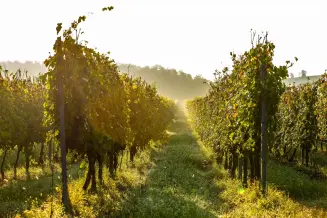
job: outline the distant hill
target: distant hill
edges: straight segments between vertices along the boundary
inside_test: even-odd
[[[204,96],[208,93],[209,85],[205,82],[209,82],[200,75],[193,76],[182,71],[178,71],[174,69],[165,68],[159,65],[142,67],[134,65],[124,64],[117,64],[121,72],[128,73],[133,76],[138,76],[146,81],[151,84],[156,84],[159,93],[171,99],[176,100],[183,100],[192,99],[197,96]]]
[[[284,81],[286,85],[292,85],[294,83],[296,85],[308,83],[314,82],[318,80],[322,76],[320,75],[314,75],[314,76],[298,77],[292,78],[288,78]]]
[[[136,65],[128,64],[117,64],[121,73],[128,73],[135,77],[140,77],[150,84],[155,84],[159,93],[162,95],[174,100],[184,100],[191,99],[197,96],[204,96],[208,92],[209,86],[206,79],[199,75],[194,77],[193,76],[182,71],[178,71],[174,69],[165,68],[159,65],[141,67]],[[33,62],[29,61],[25,62],[14,61],[14,62],[9,61],[5,62],[0,62],[0,64],[2,67],[10,72],[15,72],[20,68],[23,72],[27,71],[29,75],[36,76],[40,73],[42,74],[47,72],[47,68],[43,64],[39,62]]]
[[[149,83],[156,84],[159,93],[171,99],[178,100],[182,100],[191,99],[197,96],[205,96],[207,93],[209,88],[208,84],[204,84],[209,81],[199,75],[194,77],[189,74],[179,71],[172,69],[165,68],[159,65],[141,67],[136,65],[128,64],[117,64],[121,72],[128,73],[133,76],[139,76]],[[28,71],[31,76],[36,76],[40,73],[44,73],[48,70],[42,63],[29,61],[25,62],[11,61],[5,62],[0,62],[0,65],[11,72],[15,72],[19,69]],[[286,85],[290,85],[294,84],[296,85],[311,82],[317,81],[322,75],[315,75],[313,76],[289,78],[283,81]]]
[[[10,72],[16,72],[19,68],[22,72],[27,71],[29,75],[33,76],[37,76],[39,73],[43,73],[47,72],[47,68],[41,63],[39,62],[25,61],[27,62],[11,61],[1,62],[0,60],[0,66],[2,66],[2,68],[9,71]]]

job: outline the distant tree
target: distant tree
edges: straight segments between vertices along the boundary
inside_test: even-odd
[[[289,78],[294,78],[294,74],[292,73],[290,73],[289,76]]]
[[[306,77],[307,76],[307,72],[304,70],[303,69],[300,73],[300,77]]]

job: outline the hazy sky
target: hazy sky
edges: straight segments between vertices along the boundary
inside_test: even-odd
[[[211,78],[214,70],[230,64],[229,51],[240,53],[250,48],[250,28],[259,31],[269,31],[269,37],[276,45],[275,64],[283,64],[285,60],[289,59],[293,60],[295,55],[300,59],[290,71],[297,75],[303,68],[311,75],[322,74],[327,67],[327,4],[322,0],[282,0],[259,1],[247,0],[154,0],[39,0],[1,0],[0,22],[1,26],[0,43],[0,60],[32,60],[43,61],[51,50],[56,36],[55,29],[57,22],[62,22],[67,25],[73,20],[89,12],[100,12],[102,7],[111,5],[115,7],[113,11],[105,13],[95,13],[84,25],[85,34],[84,38],[89,41],[92,47],[96,47],[103,52],[109,51],[116,62],[137,64],[141,66],[159,64],[165,67],[175,68],[194,75],[201,74],[207,78]]]

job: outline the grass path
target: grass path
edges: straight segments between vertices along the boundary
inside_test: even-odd
[[[188,131],[185,123],[179,122],[178,134],[172,136],[170,141],[163,151],[155,157],[155,165],[150,171],[144,187],[140,190],[135,190],[133,200],[126,204],[123,210],[126,216],[135,217],[217,217],[216,211],[219,204],[218,193],[219,191],[213,181],[213,177],[215,173],[211,163],[201,150],[195,139]]]
[[[219,198],[219,189],[213,179],[218,175],[217,170],[213,167],[207,152],[202,151],[186,122],[184,118],[174,123],[170,130],[172,134],[167,144],[157,149],[144,152],[136,158],[135,167],[125,167],[120,171],[116,179],[110,179],[104,170],[105,188],[99,187],[98,194],[85,193],[80,190],[84,180],[84,173],[79,171],[78,166],[68,172],[75,178],[69,180],[69,191],[71,200],[78,217],[174,217],[216,217],[222,202]],[[14,217],[15,213],[22,214],[24,210],[24,217],[49,217],[52,201],[49,195],[51,191],[50,186],[51,177],[47,175],[42,176],[39,172],[38,179],[13,181],[6,187],[0,187],[0,200],[5,201],[0,206],[0,217]],[[54,203],[55,217],[62,217],[62,209],[60,203],[61,196],[54,190]],[[55,186],[60,184],[59,172],[55,172]],[[32,206],[33,201],[37,198],[37,204]]]
[[[267,198],[261,198],[258,186],[251,186],[244,190],[239,180],[229,179],[227,171],[213,163],[213,153],[210,149],[198,144],[196,139],[191,133],[185,119],[175,122],[170,130],[172,134],[167,145],[154,144],[148,149],[138,154],[133,165],[129,164],[126,156],[116,178],[110,178],[106,169],[104,173],[104,185],[99,187],[97,193],[82,192],[85,175],[85,169],[80,169],[78,165],[72,166],[68,172],[71,176],[69,180],[69,191],[71,200],[75,213],[75,217],[87,217],[91,218],[106,217],[167,217],[171,218],[178,217],[199,217],[207,218],[223,216],[221,217],[327,217],[326,206],[326,187],[324,182],[310,179],[307,175],[297,171],[291,167],[270,161],[268,167],[268,178],[269,186]],[[32,180],[25,180],[21,176],[19,181],[9,181],[7,185],[0,187],[0,217],[13,217],[17,214],[25,214],[17,217],[50,217],[51,206],[53,208],[54,214],[53,218],[71,217],[63,213],[61,202],[59,171],[55,173],[54,180],[56,188],[52,199],[50,185],[51,177],[47,174],[42,174],[40,169],[36,168]]]

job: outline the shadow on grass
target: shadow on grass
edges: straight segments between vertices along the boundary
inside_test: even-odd
[[[17,214],[21,214],[24,210],[29,209],[33,204],[40,205],[52,192],[52,178],[51,174],[47,174],[39,177],[38,179],[12,181],[12,183],[5,187],[0,187],[0,217],[12,217]],[[68,171],[70,176],[68,181],[72,181],[79,178],[84,174],[79,173],[78,165],[73,165]],[[60,172],[55,172],[53,176],[53,188],[59,185],[61,185]]]
[[[162,152],[156,155],[156,166],[150,169],[145,185],[134,189],[130,190],[127,198],[124,202],[123,208],[120,214],[110,215],[120,217],[212,217],[217,217],[217,211],[219,211],[219,206],[222,202],[218,195],[222,188],[217,186],[214,182],[213,178],[217,176],[217,173],[210,162],[206,159],[194,137],[188,134],[172,135],[169,143]],[[189,131],[187,124],[182,122],[178,122],[179,132],[185,132]]]
[[[116,217],[204,217],[208,218],[213,217],[217,217],[217,215],[213,212],[207,208],[205,206],[201,208],[197,202],[193,199],[186,199],[173,193],[175,191],[170,192],[166,190],[150,189],[152,190],[145,191],[144,194],[140,193],[141,197],[134,201],[130,201],[128,206],[125,205],[123,212]],[[146,195],[146,197],[141,195]]]
[[[150,155],[145,155],[135,159],[141,163],[135,163],[136,168],[130,168],[122,174],[118,174],[117,180],[107,182],[103,189],[99,189],[97,195],[87,194],[83,195],[78,191],[81,185],[82,181],[72,182],[71,191],[71,198],[74,202],[75,210],[80,212],[80,217],[88,217],[96,213],[98,217],[217,217],[217,212],[220,206],[223,202],[218,195],[222,189],[222,185],[218,187],[213,178],[219,176],[212,164],[202,152],[194,137],[190,133],[187,123],[178,120],[175,124],[176,135],[170,136],[170,142],[162,149],[157,149],[150,151]],[[49,209],[49,203],[46,198],[51,192],[51,176],[41,176],[38,180],[17,181],[6,187],[0,188],[0,217],[13,217],[16,213],[21,213],[35,204],[37,209],[33,214],[38,214],[42,212],[44,208]],[[85,173],[78,174],[78,166],[75,165],[73,169],[69,170],[71,176],[70,181],[78,179]],[[54,186],[60,185],[61,181],[58,177],[60,173],[55,173],[54,178]],[[142,161],[148,162],[148,159],[155,160],[155,164],[150,163],[142,165]],[[60,200],[57,199],[58,195],[55,194],[56,204],[60,206]],[[121,198],[126,199],[121,202]],[[36,198],[39,199],[33,202]]]
[[[268,165],[268,183],[289,194],[292,199],[304,205],[311,207],[318,207],[323,209],[327,209],[327,186],[326,182],[313,179],[311,179],[308,175],[296,170],[292,167],[277,162],[273,160],[269,160]]]
[[[314,162],[318,163],[318,164],[323,166],[327,166],[327,151],[316,151],[318,152],[312,153],[312,158],[314,161]]]

